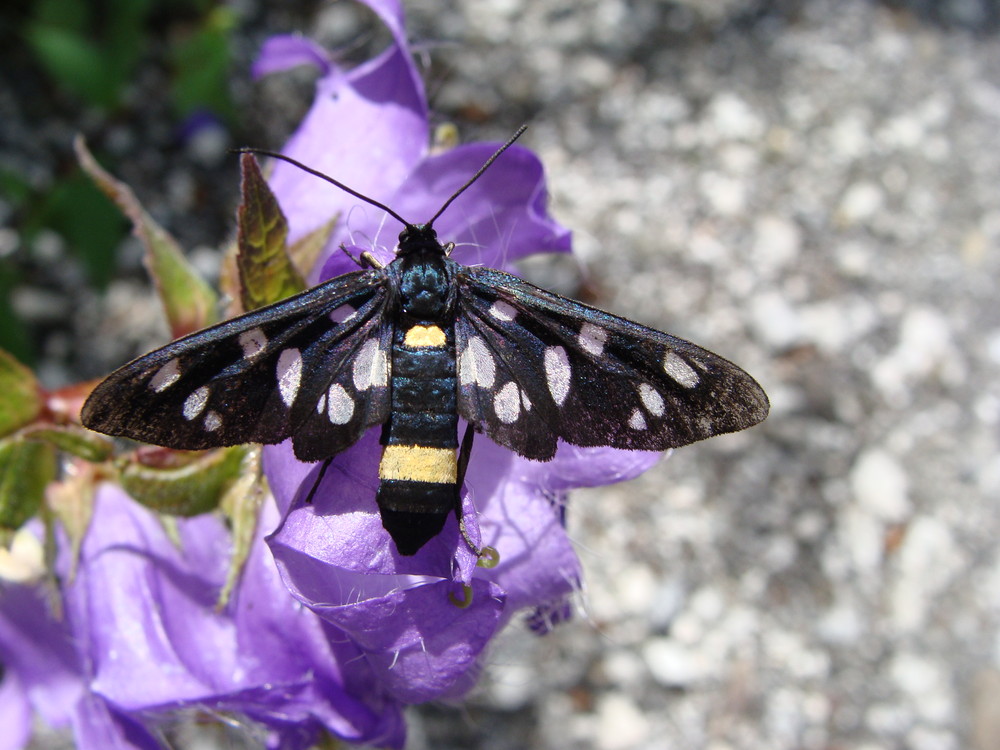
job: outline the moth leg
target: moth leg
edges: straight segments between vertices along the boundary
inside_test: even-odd
[[[475,432],[472,425],[468,424],[460,446],[457,464],[456,493],[456,505],[455,510],[459,523],[459,529],[462,537],[468,547],[478,557],[483,556],[483,549],[477,546],[471,539],[467,531],[462,511],[461,490],[471,455]]]
[[[348,249],[346,245],[342,244],[338,247],[347,257],[360,267],[364,267],[361,261],[351,253]]]
[[[324,460],[316,479],[313,483],[311,488],[304,502],[305,505],[311,505],[315,494],[327,470],[332,463],[333,457],[331,457]]]
[[[369,251],[364,251],[359,258],[354,256],[343,243],[339,249],[361,268],[368,268],[381,269],[385,266]]]

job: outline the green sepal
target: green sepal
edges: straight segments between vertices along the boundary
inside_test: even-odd
[[[176,463],[166,466],[150,466],[133,459],[125,459],[120,463],[119,479],[122,486],[129,495],[145,506],[162,513],[189,517],[216,510],[230,485],[239,478],[243,460],[250,446],[234,446],[201,453],[169,452]]]
[[[38,383],[30,369],[24,366],[6,351],[0,349],[0,437],[8,435],[38,418],[44,407],[44,398]]]
[[[300,292],[306,288],[305,281],[293,263],[287,249],[288,224],[253,155],[244,153],[241,159],[242,178],[241,189],[242,200],[238,210],[238,246],[237,262],[241,284],[241,300],[245,311],[250,311]]]
[[[70,581],[74,580],[79,561],[81,548],[93,516],[97,483],[103,470],[90,463],[73,462],[60,481],[54,482],[48,488],[47,505],[41,514],[47,528],[46,538],[47,556],[50,570],[54,571],[55,560],[58,546],[51,528],[57,520],[70,543],[71,562],[68,576]]]
[[[260,512],[266,493],[266,481],[263,476],[261,465],[262,448],[258,445],[250,446],[243,460],[239,478],[232,483],[222,498],[221,507],[229,520],[232,540],[232,552],[226,580],[217,600],[216,608],[221,611],[228,603],[232,592],[238,583],[252,548]]]
[[[73,424],[64,425],[42,425],[24,430],[21,435],[27,439],[49,443],[59,449],[90,462],[101,462],[110,458],[113,452],[114,446],[112,441],[96,433]]]
[[[134,234],[141,240],[146,250],[145,264],[159,294],[172,335],[176,338],[216,322],[218,298],[215,292],[187,260],[176,240],[145,211],[133,192],[126,184],[115,179],[99,165],[87,148],[82,137],[77,136],[74,143],[79,162],[101,190],[113,201],[132,222]]]
[[[56,450],[51,444],[28,440],[20,435],[0,440],[0,528],[15,530],[36,514],[44,501],[46,486],[55,478],[57,469]]]

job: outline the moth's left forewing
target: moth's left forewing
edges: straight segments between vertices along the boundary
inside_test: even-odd
[[[387,297],[384,273],[374,270],[346,274],[286,300],[202,330],[137,359],[111,374],[93,390],[80,415],[84,425],[97,431],[176,449],[202,449],[250,442],[277,443],[295,434],[335,379],[352,372],[354,352],[379,329]],[[356,419],[338,423],[327,409],[323,432],[325,457],[353,443],[367,425]],[[362,413],[362,404],[355,405],[355,412]],[[375,393],[366,389],[364,399]]]
[[[481,427],[493,440],[531,458],[528,447],[538,426],[525,421],[504,422],[496,405],[503,383],[479,384],[473,374],[463,377],[463,365],[509,372],[520,393],[528,395],[537,414],[544,415],[548,432],[575,445],[654,450],[663,450],[754,425],[764,419],[769,408],[766,396],[754,379],[731,362],[686,341],[551,293],[503,272],[481,268],[463,268],[459,276],[459,409],[462,416]]]

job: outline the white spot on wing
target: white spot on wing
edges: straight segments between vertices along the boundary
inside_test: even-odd
[[[464,385],[475,383],[484,388],[490,388],[494,385],[496,368],[492,355],[483,339],[477,336],[473,336],[469,340],[465,349],[459,357],[458,370],[460,384]]]
[[[383,387],[387,385],[388,379],[388,361],[385,353],[380,347],[378,339],[372,338],[365,342],[356,355],[353,366],[353,381],[357,391],[363,391],[370,387]]]
[[[250,359],[260,354],[263,350],[267,343],[267,339],[261,328],[255,328],[241,333],[239,337],[239,342],[242,348],[244,358]]]
[[[182,413],[185,419],[189,421],[193,420],[201,414],[205,408],[210,391],[209,387],[206,385],[197,389],[188,396],[183,405]]]
[[[525,411],[531,411],[532,404],[526,392],[521,391],[521,395],[522,405]]]
[[[567,354],[564,348],[560,346],[546,348],[544,355],[544,364],[548,388],[556,404],[563,405],[569,391],[571,375],[571,369]]]
[[[588,322],[582,325],[578,338],[578,343],[580,347],[595,357],[600,356],[603,352],[607,339],[607,332],[606,330]]]
[[[341,384],[335,383],[329,387],[329,419],[332,424],[342,425],[349,422],[354,412],[354,401]]]
[[[322,414],[326,409],[327,397],[325,391],[320,397],[317,403],[316,410],[318,414]]]
[[[646,419],[640,410],[637,408],[633,410],[628,423],[632,429],[639,431],[647,429]]]
[[[494,409],[498,418],[501,421],[508,424],[515,422],[518,418],[520,410],[520,393],[517,384],[512,381],[503,386],[496,394],[494,398]]]
[[[640,397],[644,406],[651,415],[658,417],[663,416],[665,408],[665,403],[660,393],[651,386],[642,382],[639,386],[639,391]]]
[[[688,388],[692,388],[698,385],[700,378],[693,368],[672,350],[668,350],[665,356],[663,364],[663,368],[667,375],[683,387]]]
[[[333,323],[341,324],[347,321],[355,315],[357,311],[349,305],[345,304],[337,308],[328,315]]]
[[[513,321],[516,315],[516,310],[509,304],[501,300],[496,300],[489,310],[489,314],[498,320],[505,322]]]
[[[149,382],[149,386],[153,391],[158,393],[163,391],[177,381],[180,376],[180,369],[178,359],[172,359],[160,368],[154,375]]]
[[[280,396],[285,405],[290,408],[296,397],[301,383],[302,363],[300,351],[295,348],[290,348],[281,352],[278,361],[276,371]]]
[[[213,432],[220,428],[222,424],[222,420],[221,416],[218,412],[211,410],[206,415],[204,419],[204,427],[206,431]]]

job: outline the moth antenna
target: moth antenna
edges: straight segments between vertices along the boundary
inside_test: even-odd
[[[236,153],[248,153],[261,156],[266,156],[284,161],[293,165],[304,171],[332,184],[351,195],[377,208],[381,209],[394,218],[406,227],[413,227],[414,225],[404,219],[397,213],[384,204],[353,189],[341,182],[292,158],[277,152],[253,147],[236,148]]]
[[[449,198],[426,224],[427,227],[431,227],[436,219],[445,212],[452,202],[476,181],[492,164],[502,153],[506,150],[524,133],[527,128],[527,124],[522,124],[514,134],[484,163],[480,169]]]

